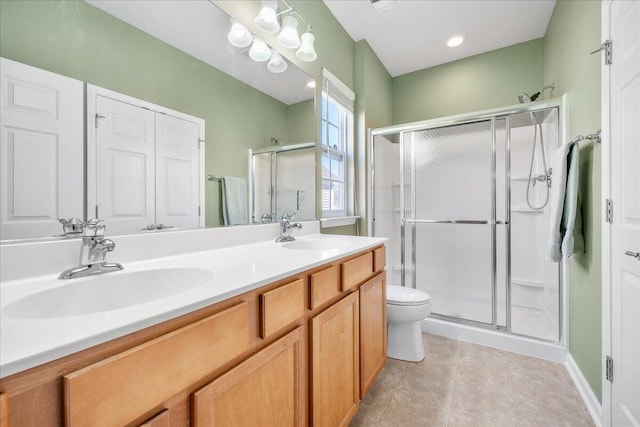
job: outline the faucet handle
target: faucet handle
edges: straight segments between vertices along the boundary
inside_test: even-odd
[[[104,235],[105,226],[104,221],[95,218],[90,220],[85,224],[84,228],[84,232],[83,236],[88,237],[99,237]]]
[[[78,234],[82,232],[85,225],[86,224],[76,217],[74,217],[67,219],[63,218],[59,218],[58,221],[62,224],[64,233],[66,235],[74,234]]]
[[[102,245],[104,252],[110,252],[114,250],[116,246],[115,242],[109,239],[105,239],[102,241]]]
[[[291,220],[294,215],[295,217],[295,212],[290,214],[284,213],[282,217],[282,221],[287,221]]]

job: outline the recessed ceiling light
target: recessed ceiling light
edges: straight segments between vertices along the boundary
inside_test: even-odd
[[[316,83],[315,81],[312,81],[308,82],[306,86],[309,88],[314,88],[316,87]]]
[[[455,47],[461,45],[464,40],[465,39],[461,36],[455,36],[453,37],[447,41],[447,45],[450,47]]]

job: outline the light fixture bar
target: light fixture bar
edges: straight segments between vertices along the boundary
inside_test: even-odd
[[[284,3],[287,8],[287,9],[284,10],[277,13],[277,16],[280,16],[289,13],[295,14],[302,22],[308,26],[312,25],[306,20],[297,12],[293,6],[289,4],[286,0],[278,0],[283,3]]]

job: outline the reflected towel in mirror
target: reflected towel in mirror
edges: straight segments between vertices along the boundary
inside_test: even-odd
[[[247,189],[247,180],[243,178],[226,176],[221,178],[221,195],[222,201],[221,205],[223,216],[223,221],[224,225],[241,225],[248,224]]]

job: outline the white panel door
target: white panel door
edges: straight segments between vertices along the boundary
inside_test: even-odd
[[[96,98],[97,125],[96,134],[96,201],[97,207],[95,216],[104,219],[107,233],[123,233],[134,232],[155,223],[155,112],[99,95]],[[89,206],[89,217],[94,214]]]
[[[0,150],[0,240],[46,237],[62,234],[62,228],[57,219],[73,217],[84,219],[83,82],[0,57],[1,85]]]
[[[199,224],[199,196],[200,192],[199,149],[199,139],[200,129],[197,123],[162,114],[157,112],[156,117],[156,181],[157,185],[156,206],[156,224],[180,228],[197,228]]]
[[[612,426],[640,426],[640,167],[640,68],[640,1],[615,1],[610,4],[611,36],[613,43],[613,63],[610,70],[611,170],[611,194],[614,205],[614,215],[611,227],[611,321],[612,355],[614,363],[614,374],[612,386]]]

